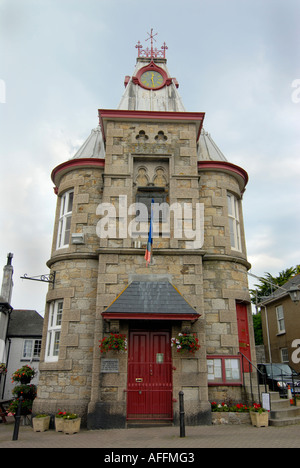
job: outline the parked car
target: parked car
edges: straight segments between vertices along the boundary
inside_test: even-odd
[[[281,397],[286,397],[288,390],[288,385],[290,385],[291,390],[293,394],[300,395],[300,374],[299,374],[287,364],[279,363],[266,363],[262,364],[258,364],[258,368],[260,372],[258,373],[259,379],[259,384],[264,384],[264,374],[266,377],[266,382],[269,387],[270,391],[279,391]]]

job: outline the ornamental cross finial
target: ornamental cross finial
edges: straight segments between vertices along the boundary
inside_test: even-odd
[[[152,59],[154,57],[153,53],[154,55],[153,43],[153,39],[156,43],[156,40],[153,38],[159,34],[157,33],[153,35],[153,27],[151,30],[151,33],[146,33],[150,36],[146,39],[147,42],[150,38],[151,42],[151,57]]]
[[[141,44],[139,40],[136,46],[138,50],[138,57],[144,57],[153,59],[154,58],[164,58],[165,60],[165,54],[168,47],[167,48],[165,41],[160,51],[159,49],[153,47],[153,41],[157,42],[156,41],[155,36],[159,35],[158,34],[158,33],[153,34],[153,29],[151,29],[151,33],[147,33],[149,37],[145,41],[151,40],[151,46],[150,50],[147,46],[147,48],[143,50],[143,46]]]

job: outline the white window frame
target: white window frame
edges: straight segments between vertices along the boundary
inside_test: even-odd
[[[227,194],[228,208],[229,223],[230,235],[230,241],[232,250],[242,251],[242,244],[241,233],[240,222],[239,205],[239,201],[233,194],[229,193]]]
[[[40,356],[41,348],[41,344],[42,340],[40,339],[24,339],[23,344],[22,356],[22,360],[30,360],[28,361],[35,360],[39,360]]]
[[[281,362],[287,364],[289,364],[289,352],[288,348],[281,348],[280,352],[281,354]]]
[[[284,310],[282,305],[278,306],[277,306],[275,310],[276,310],[276,316],[278,329],[278,333],[280,334],[285,333],[285,325]]]
[[[57,300],[50,303],[49,308],[48,330],[47,335],[45,362],[54,362],[58,361],[59,353],[60,342],[61,330],[62,319],[63,307],[63,300]]]
[[[64,193],[61,198],[60,214],[58,226],[57,245],[57,249],[69,247],[70,238],[70,234],[71,222],[73,206],[74,190],[73,189]]]

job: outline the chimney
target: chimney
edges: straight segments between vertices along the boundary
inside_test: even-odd
[[[12,293],[13,285],[13,281],[12,279],[13,275],[13,271],[12,262],[13,254],[9,253],[7,257],[7,263],[3,270],[3,276],[0,301],[2,301],[0,302],[11,304]]]

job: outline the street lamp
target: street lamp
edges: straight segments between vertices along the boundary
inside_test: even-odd
[[[300,290],[295,283],[292,283],[292,285],[289,289],[288,292],[292,301],[296,304],[298,304],[300,300]]]

